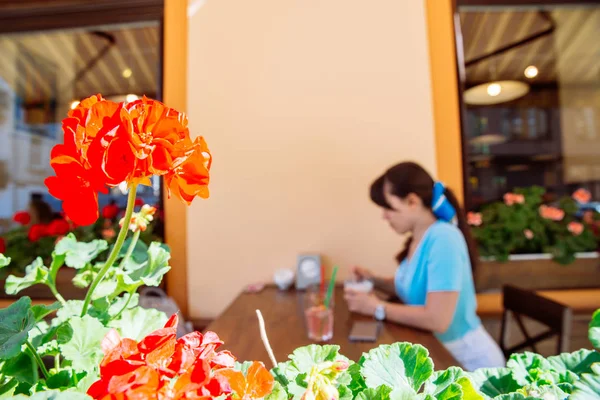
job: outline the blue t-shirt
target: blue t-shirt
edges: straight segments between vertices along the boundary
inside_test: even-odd
[[[404,260],[400,265],[395,276],[395,286],[397,294],[403,302],[409,305],[425,305],[428,292],[455,291],[459,293],[455,312],[451,324],[445,333],[435,335],[443,342],[448,342],[461,338],[467,333],[480,326],[481,322],[476,313],[477,306],[476,297],[467,245],[463,235],[457,227],[447,222],[437,221],[427,229],[410,260]]]

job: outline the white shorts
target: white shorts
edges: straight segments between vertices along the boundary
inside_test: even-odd
[[[480,368],[501,367],[505,366],[505,358],[499,346],[481,324],[479,327],[465,334],[463,337],[443,344],[458,362],[462,365],[463,369],[470,371]]]

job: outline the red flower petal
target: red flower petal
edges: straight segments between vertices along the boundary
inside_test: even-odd
[[[30,214],[26,211],[20,211],[15,213],[12,220],[22,225],[27,225],[31,222],[31,218]]]
[[[48,235],[47,227],[45,225],[41,224],[33,224],[29,229],[28,233],[28,237],[29,241],[34,242],[35,242],[44,237]]]

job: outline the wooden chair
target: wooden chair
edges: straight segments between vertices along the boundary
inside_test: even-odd
[[[500,339],[500,346],[507,359],[512,353],[520,351],[526,348],[530,348],[537,353],[536,343],[556,335],[558,336],[557,354],[568,351],[572,321],[572,309],[562,304],[541,296],[532,291],[522,289],[512,286],[503,286],[503,309]],[[514,317],[525,339],[522,343],[509,347],[505,343],[508,335],[510,314]],[[549,328],[547,331],[531,337],[527,331],[521,316],[525,316],[543,324]]]

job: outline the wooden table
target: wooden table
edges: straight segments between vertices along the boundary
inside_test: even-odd
[[[238,296],[222,315],[212,322],[206,330],[214,331],[225,343],[223,348],[231,351],[239,361],[259,360],[270,366],[271,364],[260,337],[259,326],[255,310],[260,309],[265,321],[266,330],[277,362],[287,361],[287,357],[296,348],[313,343],[307,337],[303,311],[304,294],[293,290],[284,292],[268,285],[262,292],[253,294],[244,293]],[[343,288],[337,287],[335,293],[334,336],[328,343],[340,345],[340,353],[357,362],[363,353],[381,344],[388,344],[404,341],[421,344],[428,349],[437,371],[459,364],[431,333],[392,323],[384,323],[376,343],[356,342],[349,341],[348,337],[353,321],[370,318],[350,313],[343,298]]]

